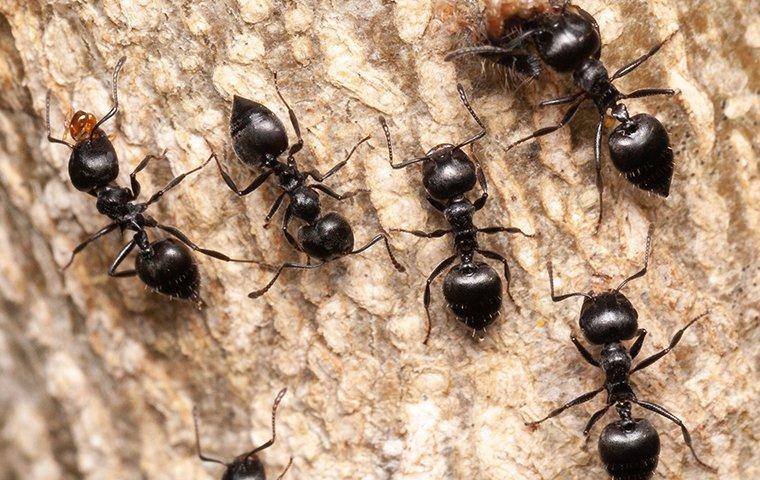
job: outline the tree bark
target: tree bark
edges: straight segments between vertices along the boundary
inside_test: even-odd
[[[558,109],[536,109],[537,101],[570,92],[570,78],[552,73],[518,90],[507,89],[498,73],[481,72],[478,61],[444,63],[443,54],[467,42],[478,4],[443,0],[343,1],[226,0],[221,2],[0,0],[0,479],[196,479],[221,477],[222,467],[203,465],[195,455],[191,410],[198,407],[204,450],[227,460],[268,439],[270,405],[279,388],[289,387],[278,416],[278,440],[261,455],[272,479],[295,457],[288,479],[583,479],[604,477],[595,444],[605,418],[585,442],[582,428],[603,397],[567,412],[532,431],[523,424],[601,383],[603,375],[584,363],[568,338],[578,330],[579,299],[554,304],[549,297],[546,260],[553,261],[559,292],[609,289],[641,267],[648,224],[656,226],[649,274],[625,288],[649,334],[643,356],[666,346],[674,332],[694,316],[709,310],[666,358],[634,377],[641,398],[663,404],[689,426],[697,452],[720,471],[715,476],[697,466],[675,425],[638,408],[635,414],[651,419],[663,439],[657,479],[744,479],[760,477],[757,421],[759,265],[758,89],[760,18],[757,1],[641,0],[578,0],[599,22],[604,43],[602,59],[611,70],[639,56],[674,31],[679,31],[654,58],[618,83],[623,91],[652,86],[678,89],[679,95],[628,102],[631,113],[652,112],[669,128],[677,167],[669,199],[652,198],[629,185],[605,159],[605,215],[599,234],[594,234],[597,208],[593,161],[593,110],[585,108],[569,128],[505,153],[508,143],[561,117]],[[137,279],[109,279],[105,270],[125,240],[115,233],[86,249],[65,274],[60,271],[74,246],[105,223],[90,197],[72,188],[67,175],[68,149],[44,140],[45,92],[51,89],[53,132],[61,133],[69,107],[103,115],[110,107],[110,72],[120,56],[128,56],[119,86],[121,111],[107,127],[121,160],[120,183],[146,154],[167,151],[168,160],[151,164],[141,177],[146,194],[228,146],[228,112],[233,93],[262,101],[286,122],[288,114],[274,92],[273,72],[299,117],[307,148],[297,157],[302,166],[327,171],[364,135],[372,138],[328,184],[339,191],[368,190],[345,202],[323,201],[325,211],[337,210],[350,219],[359,245],[384,229],[443,229],[445,220],[425,202],[419,168],[390,170],[378,115],[388,117],[398,157],[417,156],[438,143],[459,141],[477,130],[455,93],[457,80],[463,83],[489,134],[475,149],[489,181],[490,201],[476,217],[479,226],[512,225],[540,234],[534,239],[494,234],[482,240],[487,248],[505,254],[512,269],[514,304],[505,299],[501,314],[482,342],[472,338],[445,307],[438,282],[432,288],[433,333],[428,347],[422,344],[426,326],[422,298],[425,278],[451,251],[450,239],[428,240],[392,233],[392,242],[408,272],[395,273],[381,246],[313,271],[286,274],[264,298],[250,301],[245,294],[265,284],[272,272],[200,256],[204,309],[149,293]],[[279,192],[271,182],[243,200],[232,195],[211,164],[173,190],[151,213],[164,223],[177,226],[202,246],[275,264],[299,259],[276,227],[262,229],[263,216]],[[255,175],[230,155],[226,163],[240,182]]]

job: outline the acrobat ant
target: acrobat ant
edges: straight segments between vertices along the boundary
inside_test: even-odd
[[[271,425],[272,433],[272,438],[263,444],[246,453],[242,454],[229,463],[204,455],[201,448],[199,431],[197,410],[193,408],[193,415],[195,431],[197,456],[204,462],[208,462],[220,464],[226,467],[222,480],[266,480],[265,468],[262,462],[258,457],[258,453],[270,447],[275,443],[276,433],[275,422],[276,424],[276,413],[280,403],[287,391],[287,388],[283,388],[276,397],[273,404]],[[282,473],[276,478],[279,480],[283,478],[292,464],[294,458],[291,457],[289,462]]]
[[[619,69],[611,77],[600,59],[602,42],[597,22],[588,12],[565,1],[559,6],[528,11],[535,14],[531,19],[524,19],[522,32],[515,36],[506,36],[496,40],[491,39],[490,44],[456,50],[446,56],[447,60],[471,54],[477,54],[497,61],[502,56],[511,63],[516,54],[524,54],[526,46],[531,46],[547,66],[560,73],[572,73],[574,83],[581,90],[571,95],[540,102],[541,107],[571,104],[558,124],[539,129],[509,145],[507,151],[523,142],[555,132],[570,122],[586,100],[592,100],[599,114],[595,138],[595,157],[596,179],[599,196],[599,225],[603,211],[602,206],[603,184],[601,173],[602,136],[605,117],[607,112],[619,123],[608,136],[608,146],[612,162],[628,181],[641,189],[664,197],[668,197],[674,168],[672,151],[668,134],[663,125],[654,116],[647,114],[629,115],[627,107],[620,101],[657,95],[674,95],[673,89],[653,88],[638,89],[630,93],[622,93],[614,86],[614,82],[633,71],[658,52],[674,33],[640,57]],[[492,25],[494,33],[499,29]]]
[[[658,432],[647,419],[632,417],[631,408],[634,404],[658,414],[677,424],[680,428],[685,442],[700,465],[711,471],[715,470],[698,458],[693,446],[690,434],[682,421],[662,406],[638,399],[629,379],[632,374],[650,366],[666,355],[678,344],[687,328],[710,312],[705,312],[690,321],[673,336],[668,347],[646,358],[632,367],[632,362],[640,353],[647,331],[638,327],[638,312],[621,291],[626,284],[646,274],[650,254],[653,229],[649,227],[643,268],[623,281],[616,289],[599,293],[590,292],[586,293],[577,292],[559,295],[555,294],[551,262],[547,263],[552,301],[557,302],[576,296],[584,296],[579,323],[584,336],[588,342],[602,347],[598,360],[572,335],[571,340],[586,362],[605,371],[605,381],[603,386],[582,395],[553,410],[543,418],[526,424],[533,427],[560,414],[569,408],[588,402],[601,392],[607,390],[607,401],[604,407],[592,415],[584,430],[584,435],[588,435],[595,423],[603,417],[610,407],[615,407],[620,419],[605,426],[598,442],[599,452],[609,474],[616,480],[638,479],[643,480],[651,478],[657,466],[660,447]],[[628,350],[621,342],[635,338],[634,342]]]
[[[502,300],[502,282],[496,271],[486,263],[473,260],[476,252],[484,257],[502,262],[507,286],[507,293],[514,304],[509,288],[511,277],[507,260],[498,253],[480,248],[477,239],[477,233],[491,234],[503,232],[520,234],[531,237],[518,228],[501,226],[482,228],[475,227],[472,216],[484,206],[488,197],[487,181],[480,165],[472,161],[462,148],[486,136],[486,127],[470,105],[462,85],[457,85],[460,99],[472,117],[481,128],[479,132],[458,145],[444,144],[432,148],[425,156],[394,164],[390,132],[384,117],[379,118],[385,134],[389,153],[389,162],[392,168],[398,170],[422,161],[423,183],[427,192],[426,198],[433,207],[444,214],[451,228],[431,232],[397,229],[393,230],[412,234],[424,238],[436,238],[449,234],[453,234],[455,254],[444,260],[436,267],[427,279],[423,298],[428,324],[424,344],[428,341],[432,329],[429,308],[431,282],[459,258],[459,263],[448,270],[443,285],[443,293],[452,312],[468,327],[476,331],[482,331],[493,322],[500,312]],[[466,196],[478,182],[482,190],[481,196],[472,203]]]
[[[338,200],[346,200],[354,193],[339,194],[322,183],[346,165],[357,148],[370,137],[363,138],[351,150],[345,159],[334,166],[324,175],[315,170],[300,171],[294,156],[304,147],[297,116],[280,92],[275,74],[275,88],[278,96],[288,110],[291,123],[297,137],[297,142],[288,148],[289,142],[284,125],[272,111],[262,104],[239,96],[234,97],[230,122],[230,131],[236,156],[248,166],[265,170],[241,191],[215,156],[220,174],[229,188],[239,196],[245,196],[259,188],[271,175],[275,175],[282,192],[277,198],[266,216],[265,227],[281,206],[286,196],[289,201],[283,217],[282,231],[289,244],[295,249],[306,254],[309,260],[308,264],[283,263],[266,286],[249,294],[249,298],[258,298],[270,289],[284,269],[310,269],[317,268],[332,260],[363,252],[378,242],[383,241],[394,268],[403,273],[404,267],[395,259],[386,234],[379,234],[363,246],[354,249],[354,237],[352,228],[347,219],[335,211],[322,215],[318,191]],[[289,231],[289,223],[293,216],[305,222],[298,230],[298,241]],[[286,162],[278,160],[287,151]],[[318,259],[318,263],[310,264],[311,257]],[[315,182],[307,184],[309,177]]]
[[[111,223],[92,234],[74,249],[70,259],[63,269],[67,269],[72,263],[76,255],[91,243],[116,230],[135,232],[134,236],[121,250],[109,268],[108,275],[112,277],[128,277],[137,275],[150,289],[171,297],[186,299],[198,299],[200,277],[197,265],[188,247],[193,250],[220,260],[249,263],[260,263],[252,260],[233,259],[220,252],[199,247],[177,228],[159,223],[144,212],[153,204],[158,202],[164,194],[176,186],[189,175],[203,168],[212,158],[207,159],[202,165],[175,177],[162,189],[153,194],[144,202],[136,202],[142,188],[136,176],[153,160],[166,157],[147,155],[130,174],[130,187],[123,187],[114,183],[119,173],[119,161],[111,140],[101,128],[104,123],[116,115],[118,107],[117,79],[127,57],[122,57],[114,68],[112,89],[113,107],[99,121],[93,114],[78,110],[72,117],[67,129],[73,140],[73,144],[61,138],[53,138],[50,128],[50,90],[46,98],[46,129],[48,142],[65,145],[71,149],[68,165],[69,177],[74,187],[96,198],[96,207],[99,213],[111,219]],[[146,231],[149,227],[163,230],[178,240],[170,238],[151,242]],[[134,269],[116,271],[120,265],[136,246],[138,250]]]

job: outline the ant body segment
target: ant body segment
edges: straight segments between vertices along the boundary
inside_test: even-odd
[[[491,234],[504,232],[521,234],[528,237],[532,237],[516,227],[497,227],[477,228],[473,222],[473,215],[485,206],[488,195],[487,181],[480,165],[472,161],[462,148],[486,136],[485,126],[470,105],[462,86],[457,85],[460,98],[470,114],[481,128],[479,132],[458,145],[444,144],[434,147],[424,156],[394,164],[390,132],[384,117],[379,118],[385,134],[389,153],[389,162],[392,168],[400,169],[422,161],[422,176],[428,202],[437,210],[443,213],[450,226],[448,229],[438,230],[429,233],[416,230],[393,229],[424,238],[435,238],[453,234],[455,253],[441,262],[427,278],[423,299],[427,320],[427,332],[423,343],[427,344],[431,331],[431,321],[429,309],[431,282],[459,259],[459,263],[448,270],[443,283],[443,292],[450,309],[464,324],[475,332],[484,330],[499,314],[502,301],[502,282],[496,271],[486,263],[473,260],[476,253],[490,259],[502,262],[507,286],[507,293],[514,304],[509,288],[511,276],[507,260],[498,253],[480,248],[477,241],[477,233]],[[477,182],[481,185],[482,195],[473,202],[465,195],[474,188]]]
[[[46,98],[46,126],[48,142],[66,145],[72,150],[68,164],[69,177],[74,187],[96,198],[96,207],[99,213],[109,218],[112,222],[92,234],[74,249],[68,262],[62,269],[67,269],[72,263],[76,255],[93,242],[115,230],[135,232],[134,236],[121,250],[108,269],[108,275],[112,277],[129,277],[137,275],[149,288],[167,296],[184,299],[197,299],[200,285],[199,271],[190,249],[220,260],[250,263],[260,263],[256,261],[233,259],[222,253],[199,247],[177,228],[161,224],[144,212],[188,176],[204,167],[212,158],[207,159],[202,165],[175,177],[162,189],[154,193],[146,202],[136,202],[142,188],[136,176],[153,160],[166,157],[147,155],[130,174],[130,188],[114,184],[119,172],[119,161],[111,140],[100,127],[118,112],[118,97],[117,90],[118,76],[127,57],[122,57],[114,68],[112,94],[114,104],[110,111],[98,121],[93,114],[78,110],[72,117],[67,129],[75,143],[71,143],[61,138],[54,138],[50,131],[50,91]],[[136,246],[138,250],[134,269],[116,271],[120,265]],[[150,228],[156,228],[176,237],[151,242],[146,231]]]
[[[247,165],[265,170],[246,187],[240,190],[216,157],[216,162],[222,177],[229,188],[239,196],[245,196],[259,188],[271,175],[275,175],[282,192],[277,198],[266,216],[265,227],[281,206],[286,196],[289,201],[283,217],[282,231],[289,244],[295,249],[306,254],[309,261],[305,264],[284,262],[266,286],[249,294],[249,298],[256,298],[268,292],[284,269],[310,269],[317,268],[332,260],[363,252],[378,242],[383,241],[394,268],[403,273],[404,267],[395,259],[386,234],[378,234],[366,244],[354,250],[353,230],[347,219],[335,211],[321,215],[319,191],[339,200],[350,198],[355,193],[339,194],[322,183],[345,166],[357,148],[370,137],[363,138],[355,145],[344,160],[334,166],[324,176],[315,170],[300,171],[294,156],[304,145],[296,115],[280,92],[275,75],[275,87],[278,96],[288,110],[290,120],[297,137],[297,142],[288,148],[289,143],[284,125],[272,111],[262,104],[239,96],[234,97],[230,122],[230,131],[236,156]],[[289,223],[293,216],[305,222],[298,230],[298,241],[289,231]],[[287,151],[286,162],[278,160]],[[311,264],[311,257],[318,259],[319,263]],[[310,176],[314,183],[307,183]]]
[[[672,151],[668,134],[663,125],[654,116],[642,113],[631,116],[622,100],[661,95],[675,95],[675,90],[660,88],[642,88],[629,93],[620,92],[613,83],[633,71],[658,52],[675,32],[639,58],[620,68],[610,76],[606,67],[600,60],[602,42],[598,25],[589,13],[565,1],[559,6],[537,10],[530,20],[524,19],[524,31],[515,37],[505,36],[498,40],[491,39],[490,44],[456,50],[446,56],[447,60],[470,54],[477,54],[496,61],[502,56],[508,59],[523,51],[526,43],[533,48],[543,62],[556,72],[572,74],[573,80],[579,91],[570,95],[540,102],[541,107],[571,104],[558,124],[541,128],[509,145],[507,151],[523,142],[555,132],[570,122],[585,101],[592,100],[599,114],[595,137],[594,153],[597,185],[600,206],[597,225],[601,222],[603,185],[601,173],[603,121],[608,113],[619,123],[608,136],[610,158],[615,166],[629,182],[641,189],[664,197],[668,197],[674,168]]]
[[[605,406],[591,416],[584,430],[584,435],[588,435],[593,426],[613,405],[620,419],[604,427],[598,442],[599,453],[609,474],[616,480],[646,480],[651,478],[657,466],[660,448],[659,434],[647,419],[632,417],[631,408],[634,404],[658,414],[677,424],[680,428],[685,442],[699,465],[711,471],[715,470],[698,458],[693,446],[690,434],[682,421],[662,406],[638,399],[628,378],[634,373],[650,366],[670,352],[679,342],[687,328],[709,313],[705,312],[689,322],[673,336],[668,347],[642,360],[633,367],[632,362],[640,353],[647,331],[638,327],[638,313],[631,303],[620,291],[627,283],[646,274],[651,247],[652,230],[650,226],[643,268],[623,281],[615,290],[600,292],[555,294],[551,261],[548,265],[552,301],[557,302],[576,296],[584,297],[579,320],[580,327],[586,340],[602,347],[598,360],[572,335],[571,340],[586,362],[605,371],[605,385],[580,396],[553,410],[545,418],[525,424],[534,427],[570,408],[587,402],[603,391],[608,392]],[[622,342],[637,337],[629,349]]]
[[[246,453],[242,454],[235,458],[232,462],[228,463],[218,459],[204,455],[201,448],[199,431],[197,410],[193,408],[193,415],[195,431],[197,456],[204,462],[216,463],[225,466],[226,468],[221,480],[266,480],[265,468],[262,462],[258,457],[258,453],[270,447],[274,444],[276,436],[276,430],[275,426],[277,410],[282,399],[287,392],[287,388],[283,388],[278,394],[273,402],[271,426],[272,432],[272,438],[263,444]],[[285,475],[292,464],[293,458],[291,457],[289,462],[285,469],[276,479],[281,480]]]

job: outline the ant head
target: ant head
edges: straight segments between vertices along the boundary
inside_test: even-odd
[[[611,160],[615,166],[631,183],[644,190],[653,192],[664,197],[668,196],[674,169],[673,162],[673,153],[669,143],[669,136],[661,122],[651,115],[641,114],[629,117],[624,106],[619,106],[613,109],[612,114],[621,123],[611,133],[608,140]]]
[[[431,149],[423,162],[423,183],[427,192],[435,199],[446,200],[461,196],[473,189],[477,181],[477,172],[474,162],[459,148],[449,144],[444,144]]]
[[[142,248],[136,258],[135,267],[139,277],[150,289],[171,297],[183,299],[194,299],[198,297],[200,282],[199,270],[190,250],[183,244],[170,238],[150,243],[147,249]]]
[[[268,161],[280,156],[288,148],[288,140],[285,128],[279,118],[269,109],[264,105],[236,95],[233,101],[230,123],[230,133],[233,143],[233,147],[238,157],[241,161],[252,166],[261,167]]]
[[[266,480],[265,469],[263,464],[256,454],[246,454],[237,458],[231,463],[227,467],[222,477],[222,480]]]
[[[572,72],[586,59],[592,57],[598,57],[601,47],[601,38],[595,21],[591,15],[577,7],[568,8],[564,6],[543,17],[540,22],[541,26],[534,37],[536,46],[541,57],[551,68],[559,72]]]
[[[96,117],[92,114],[80,110],[73,115],[69,125],[69,133],[76,143],[80,142],[91,136],[97,122]]]
[[[579,323],[585,337],[590,343],[601,345],[623,341],[633,338],[638,329],[638,313],[628,299],[618,290],[588,295],[584,300],[581,310]]]
[[[86,115],[76,120],[72,120],[70,129],[74,138],[82,138],[73,146],[68,165],[68,173],[74,187],[81,191],[90,192],[99,188],[104,187],[112,182],[117,178],[119,171],[118,157],[110,140],[105,134],[96,134],[90,138],[87,128],[93,129],[90,123],[95,117],[91,119]]]
[[[485,328],[497,317],[501,309],[502,297],[502,282],[496,271],[486,263],[478,262],[471,262],[457,265],[450,269],[443,282],[443,292],[450,309],[468,327],[478,330]]]
[[[289,208],[294,216],[308,223],[315,221],[320,216],[320,201],[317,192],[313,189],[307,186],[301,186],[294,191],[291,196]]]
[[[598,442],[599,453],[608,472],[614,479],[650,479],[656,468],[660,449],[660,442],[658,433],[648,420],[628,418],[619,420],[608,425],[604,428]]]

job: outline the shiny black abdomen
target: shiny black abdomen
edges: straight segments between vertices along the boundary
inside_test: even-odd
[[[324,260],[328,260],[344,256],[352,251],[354,243],[353,231],[347,220],[336,212],[330,212],[318,219],[313,223],[300,227],[298,231],[298,240],[305,253],[312,257]]]
[[[199,292],[200,280],[199,271],[191,252],[185,245],[176,240],[169,238],[152,243],[149,249],[139,252],[135,261],[135,265],[139,278],[151,289],[172,297],[186,299],[197,298]]]

